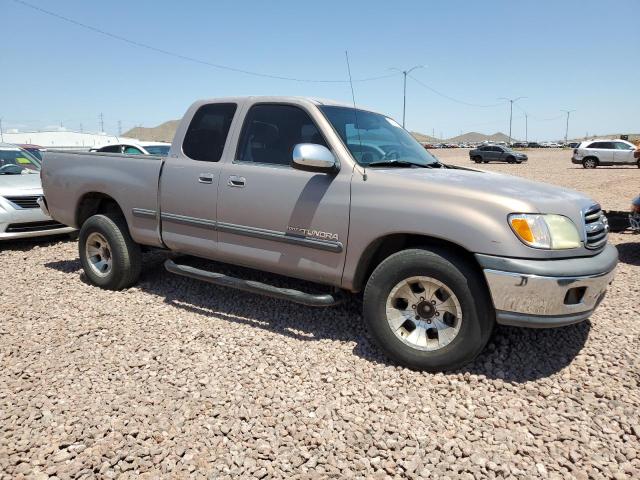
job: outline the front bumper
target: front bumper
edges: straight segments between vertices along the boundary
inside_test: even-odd
[[[40,208],[17,208],[12,204],[4,199],[0,198],[0,241],[5,240],[29,238],[70,233],[74,231],[74,228],[59,224],[54,224],[50,216],[46,215]]]
[[[592,257],[555,260],[527,260],[506,258],[475,254],[484,272],[496,312],[496,320],[499,324],[535,328],[558,327],[579,322],[588,319],[605,295],[606,289],[613,279],[618,257],[617,249],[608,244],[603,251]]]

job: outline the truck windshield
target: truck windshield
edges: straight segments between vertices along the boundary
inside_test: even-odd
[[[39,173],[41,166],[39,161],[27,151],[19,149],[0,149],[0,175],[16,175],[34,173]]]
[[[405,130],[395,121],[385,116],[371,112],[347,107],[331,106],[321,106],[320,109],[324,114],[358,163],[364,166],[378,164],[382,166],[394,164],[400,166],[412,165],[427,166],[439,164],[438,160],[428,152]]]

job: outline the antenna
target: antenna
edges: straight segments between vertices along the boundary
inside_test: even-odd
[[[359,124],[357,116],[357,110],[355,97],[352,79],[349,60],[348,52],[349,51],[345,50],[345,54],[348,72],[353,104],[355,121],[356,122],[355,127],[358,136],[358,140],[360,148],[362,152],[362,144],[359,129]],[[366,165],[363,165],[363,181],[367,181]]]

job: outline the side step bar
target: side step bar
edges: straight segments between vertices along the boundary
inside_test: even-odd
[[[333,294],[310,294],[291,289],[277,287],[260,282],[241,279],[219,273],[211,272],[185,265],[180,265],[168,258],[164,263],[166,270],[172,273],[191,278],[222,286],[230,287],[251,293],[259,294],[275,298],[282,299],[309,306],[316,307],[328,307],[338,305],[344,301],[344,296],[340,291]]]

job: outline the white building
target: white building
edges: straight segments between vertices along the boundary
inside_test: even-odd
[[[13,144],[32,144],[41,146],[45,148],[87,150],[93,148],[99,148],[106,145],[117,143],[122,143],[130,141],[136,142],[139,140],[126,137],[120,137],[103,133],[85,133],[61,130],[55,131],[21,132],[14,130],[9,130],[2,133],[2,137],[0,141]]]

